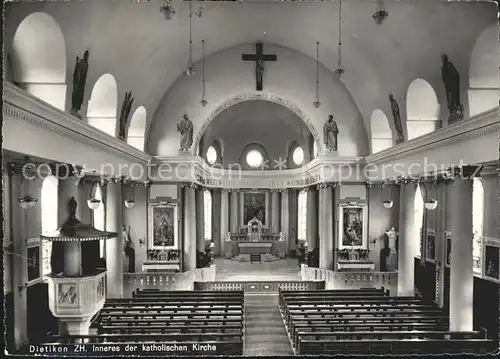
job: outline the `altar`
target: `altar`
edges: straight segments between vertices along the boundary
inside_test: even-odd
[[[264,226],[261,221],[254,217],[244,226],[240,227],[238,233],[227,233],[225,238],[224,251],[225,258],[231,258],[236,257],[242,254],[252,254],[271,255],[284,259],[286,251],[284,238],[282,233],[272,233],[268,231],[267,226]]]

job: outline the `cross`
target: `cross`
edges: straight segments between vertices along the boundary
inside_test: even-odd
[[[256,45],[256,54],[242,54],[242,61],[255,61],[256,67],[255,69],[256,73],[256,87],[257,91],[262,91],[263,85],[262,81],[264,69],[264,61],[277,61],[277,56],[274,54],[263,54],[263,43],[258,42]]]

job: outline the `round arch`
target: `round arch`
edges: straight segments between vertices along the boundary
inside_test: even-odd
[[[89,124],[114,137],[116,134],[116,116],[117,112],[118,92],[117,83],[113,75],[107,73],[100,77],[93,86],[87,109],[87,119]]]
[[[500,49],[500,45],[498,41],[498,29],[497,25],[492,25],[483,30],[477,39],[471,55],[469,74],[469,88],[468,92],[470,117],[498,106],[498,94],[500,87],[500,81],[498,75],[498,56]]]
[[[419,78],[412,80],[408,88],[406,97],[407,109],[407,124],[408,140],[421,136],[434,131],[438,128],[440,107],[436,93],[432,86],[425,80],[420,78]]]
[[[43,12],[36,12],[29,15],[20,23],[15,32],[9,57],[12,74],[9,74],[13,82],[33,95],[61,110],[65,111],[66,85],[66,70],[67,64],[65,40],[60,26],[53,17]]]
[[[250,93],[246,93],[234,96],[224,102],[219,106],[207,117],[205,119],[194,137],[192,153],[195,154],[199,152],[200,141],[204,133],[214,119],[222,112],[228,108],[243,102],[257,100],[267,101],[279,104],[295,113],[306,124],[312,135],[318,149],[322,148],[320,135],[312,123],[311,119],[306,116],[304,111],[303,111],[290,101],[271,93],[252,92]]]
[[[392,136],[392,132],[390,127],[389,122],[384,112],[376,108],[371,115],[370,128],[371,126],[371,139],[372,153],[376,153],[384,150],[388,148],[392,147],[393,143]]]
[[[139,106],[134,112],[131,118],[128,130],[127,139],[127,143],[136,148],[144,152],[145,130],[146,129],[147,113],[145,106]]]

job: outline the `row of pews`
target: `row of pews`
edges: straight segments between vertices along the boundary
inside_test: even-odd
[[[471,353],[485,354],[494,350],[494,342],[487,339],[484,331],[462,332],[449,332],[449,319],[440,308],[433,304],[423,302],[419,297],[391,297],[387,291],[372,288],[351,290],[279,291],[279,305],[286,328],[295,353],[299,355],[372,354],[418,354]]]
[[[198,354],[217,354],[242,355],[243,351],[244,323],[244,291],[178,291],[136,290],[131,299],[107,299],[96,322],[97,334],[59,337],[59,341],[74,342],[81,340],[87,343],[161,343],[165,349],[168,346],[186,346],[190,349],[200,347],[215,348],[212,353],[206,353],[198,352]],[[190,354],[178,352],[173,354]],[[195,349],[191,354],[197,354]]]

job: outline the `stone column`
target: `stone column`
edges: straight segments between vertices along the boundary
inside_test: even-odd
[[[229,194],[227,190],[223,189],[221,191],[221,207],[220,212],[221,210],[220,221],[220,236],[219,240],[220,246],[220,251],[221,257],[224,253],[225,241],[225,236],[229,231]]]
[[[450,331],[473,331],[473,261],[472,252],[473,248],[472,239],[472,180],[457,177],[451,183],[451,194],[450,198],[452,206],[451,221],[451,229],[453,237],[452,241],[451,250],[450,287]]]
[[[195,189],[191,186],[186,186],[184,189],[184,229],[183,244],[184,254],[183,252],[184,260],[184,271],[194,270],[196,267],[196,210]]]
[[[281,223],[280,230],[283,234],[285,239],[285,243],[286,253],[288,255],[290,247],[289,223],[289,190],[283,190],[281,194]]]
[[[245,218],[244,217],[244,193],[243,191],[239,191],[238,207],[239,219],[239,225],[237,226],[244,226],[248,223],[244,223]]]
[[[273,190],[272,192],[271,190],[271,221],[272,225],[271,228],[273,233],[278,233],[280,230],[280,226],[279,217],[280,219],[279,210],[280,207],[279,202],[279,194],[277,190]]]
[[[123,298],[123,265],[124,247],[122,235],[123,208],[121,184],[118,180],[111,180],[106,186],[106,231],[118,233],[118,237],[106,240],[106,258],[107,280],[107,296],[110,298]]]
[[[201,268],[203,263],[202,262],[202,256],[205,251],[205,244],[204,221],[204,191],[201,187],[195,190],[196,214],[196,248],[197,268]]]
[[[18,172],[9,172],[10,178],[10,190],[12,200],[10,216],[12,227],[11,233],[12,243],[12,281],[12,294],[13,298],[14,320],[14,346],[18,349],[24,345],[27,341],[27,287],[26,289],[27,276],[26,253],[27,253],[26,242],[26,218],[29,214],[30,209],[25,210],[21,208],[18,199],[24,196],[22,180],[22,174]],[[5,223],[6,227],[9,224]]]
[[[420,229],[416,227],[415,218],[415,199],[417,186],[414,182],[401,184],[400,191],[400,205],[399,228],[399,242],[398,265],[398,296],[414,296],[414,258],[418,251],[420,236]]]
[[[264,225],[268,227],[270,230],[270,194],[269,192],[265,192],[265,217],[264,221],[265,221]]]
[[[333,270],[333,262],[334,258],[333,249],[333,243],[334,239],[333,232],[333,188],[329,185],[320,185],[320,207],[321,211],[320,215],[321,219],[321,224],[319,242],[319,268]]]
[[[238,232],[239,223],[238,218],[238,200],[239,192],[234,190],[233,189],[230,193],[230,232],[234,232],[234,233]]]
[[[222,251],[221,243],[220,239],[223,234],[221,234],[221,194],[222,190],[217,189],[210,190],[212,200],[211,205],[212,205],[211,209],[212,213],[211,220],[211,227],[212,229],[211,238],[214,244],[213,248],[211,248],[214,257],[221,255]]]
[[[436,240],[436,256],[437,260],[436,265],[436,282],[435,301],[442,309],[444,305],[444,273],[446,262],[446,237],[447,237],[445,229],[446,213],[445,215],[446,207],[446,193],[445,186],[436,186],[437,192],[435,197],[438,201],[438,206],[434,212],[436,212],[436,233],[437,231]]]
[[[317,199],[317,190],[313,187],[309,187],[307,194],[307,222],[306,231],[307,229],[308,259],[309,263],[306,263],[311,266],[317,266],[317,262],[315,256],[316,250],[318,243],[318,222]]]

